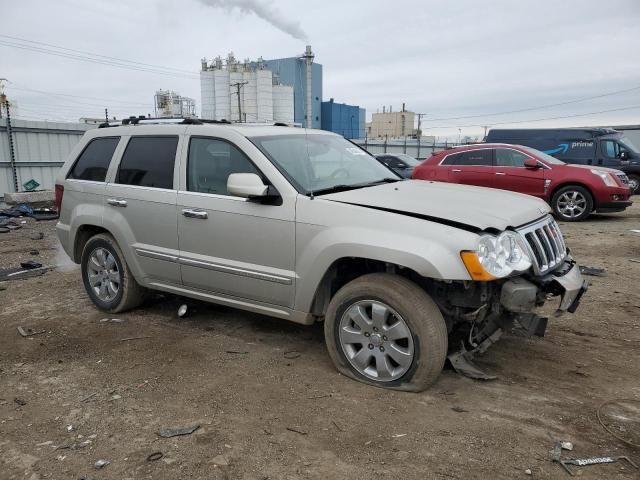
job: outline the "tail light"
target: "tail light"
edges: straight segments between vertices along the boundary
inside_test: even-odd
[[[62,203],[64,191],[64,186],[62,185],[56,184],[55,187],[55,204],[56,208],[59,213],[61,212]]]

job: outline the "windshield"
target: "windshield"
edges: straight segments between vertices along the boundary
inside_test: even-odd
[[[343,189],[356,188],[382,182],[401,180],[398,176],[371,155],[357,146],[338,136],[325,134],[287,135],[253,137],[249,139],[270,159],[301,193],[309,194],[318,192],[327,193],[333,189]]]
[[[392,154],[401,160],[406,164],[411,167],[415,167],[422,163],[409,155],[401,153],[399,154]]]
[[[522,148],[533,155],[537,156],[540,159],[550,164],[555,165],[563,165],[567,163],[561,161],[556,158],[541,151],[534,149],[530,147],[522,146]]]
[[[624,136],[619,139],[619,141],[625,149],[634,152],[640,152],[637,147],[633,144],[629,138],[625,136]]]

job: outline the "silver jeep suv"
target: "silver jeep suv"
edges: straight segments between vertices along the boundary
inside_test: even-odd
[[[544,335],[547,319],[535,313],[550,296],[560,296],[558,312],[574,311],[586,287],[545,202],[529,196],[486,188],[402,179],[364,150],[337,135],[328,132],[274,125],[264,126],[186,121],[163,125],[134,120],[127,125],[89,130],[61,169],[56,184],[56,198],[61,217],[56,229],[64,250],[80,265],[87,294],[100,310],[122,312],[141,304],[146,290],[156,290],[243,309],[304,324],[323,321],[328,352],[340,373],[369,384],[401,390],[419,391],[434,383],[448,357],[456,370],[475,377],[487,376],[472,363],[473,353],[484,351],[507,328],[516,327],[530,334]]]

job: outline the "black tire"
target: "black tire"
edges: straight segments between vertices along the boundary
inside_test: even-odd
[[[397,390],[416,392],[422,391],[432,385],[441,373],[446,359],[448,346],[447,328],[443,317],[437,306],[424,290],[408,279],[395,275],[383,273],[373,273],[357,278],[341,288],[331,300],[325,318],[324,331],[327,348],[330,356],[339,372],[353,379],[379,387]],[[376,381],[359,372],[348,359],[339,338],[340,321],[347,310],[359,301],[381,301],[400,315],[411,333],[414,353],[411,365],[401,377],[390,381]]]
[[[632,189],[632,194],[640,194],[640,175],[633,174],[629,174],[631,175],[628,175]],[[635,188],[633,188],[634,183],[635,184]]]
[[[141,304],[145,296],[145,289],[139,285],[133,276],[125,260],[121,250],[113,237],[109,234],[103,233],[91,237],[86,243],[83,250],[81,260],[81,266],[83,282],[88,295],[92,301],[100,310],[111,313],[117,313],[126,311],[132,309]],[[120,278],[120,282],[118,290],[113,299],[106,301],[100,298],[91,285],[89,279],[89,272],[88,263],[93,252],[99,249],[103,249],[109,252],[114,258]]]
[[[551,204],[554,214],[558,220],[572,222],[585,220],[593,211],[594,203],[592,194],[584,187],[577,185],[568,185],[559,189],[554,193]],[[575,212],[564,206],[563,202],[567,197],[576,196],[580,201],[580,205],[585,208],[579,213]]]

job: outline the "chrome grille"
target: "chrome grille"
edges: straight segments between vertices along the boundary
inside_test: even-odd
[[[622,183],[623,184],[627,186],[629,185],[629,179],[627,175],[623,173],[618,173],[617,175],[619,179]]]
[[[567,254],[566,250],[566,246],[558,225],[552,217],[548,216],[542,220],[517,230],[526,240],[532,260],[534,272],[538,275],[544,274],[552,270],[563,262]]]

